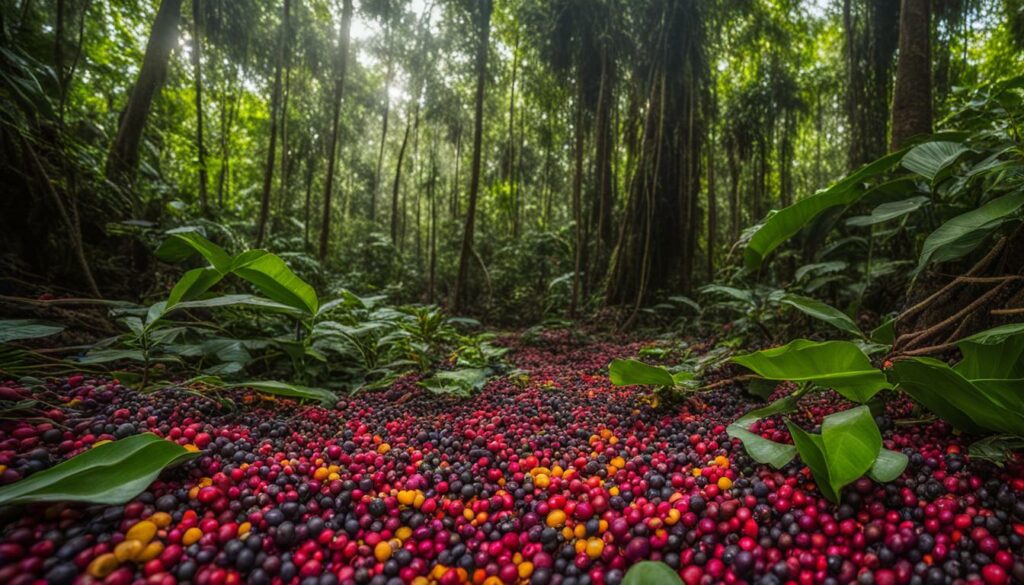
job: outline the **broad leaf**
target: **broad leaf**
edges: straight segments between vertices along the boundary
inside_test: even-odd
[[[988,235],[1015,217],[1018,211],[1024,204],[1024,191],[999,197],[977,208],[953,218],[938,228],[927,237],[924,243],[916,271],[920,272],[927,265],[934,262],[943,262],[958,259],[969,253],[982,243]]]
[[[301,318],[305,315],[304,311],[295,308],[281,303],[253,295],[243,294],[235,294],[182,302],[175,305],[172,309],[208,309],[230,307],[251,307],[256,309],[282,313]]]
[[[150,433],[143,433],[95,447],[49,469],[41,471],[11,485],[0,488],[0,505],[42,502],[71,501],[113,505],[127,502],[145,490],[165,468],[198,456],[199,452],[190,452],[179,445]]]
[[[958,142],[937,141],[920,144],[910,149],[903,158],[901,162],[903,167],[926,178],[930,181],[934,180],[938,174],[955,162],[960,156],[970,150]]]
[[[824,211],[839,206],[847,206],[859,200],[866,193],[863,182],[892,168],[903,156],[903,151],[898,151],[881,158],[865,166],[825,189],[798,201],[792,205],[770,215],[756,230],[751,237],[744,253],[744,261],[748,268],[757,268],[774,249],[797,233]]]
[[[659,366],[651,366],[635,360],[612,360],[608,368],[608,375],[611,379],[611,383],[617,386],[675,386],[676,382],[669,370]]]
[[[43,324],[33,320],[15,319],[2,319],[0,322],[0,343],[6,343],[26,339],[31,339],[45,337],[60,333],[65,328],[61,326]]]
[[[228,271],[232,260],[230,255],[222,248],[211,242],[200,234],[195,228],[182,228],[168,232],[169,236],[156,251],[156,255],[160,260],[171,263],[179,263],[197,253],[203,256],[214,268],[223,273]]]
[[[828,500],[834,503],[839,504],[839,495],[832,487],[822,439],[820,435],[808,433],[787,418],[786,423],[802,461],[810,470],[819,489]]]
[[[197,299],[223,278],[224,274],[213,268],[195,268],[186,272],[175,285],[167,298],[165,310],[173,307],[180,302]]]
[[[311,315],[317,314],[318,304],[317,295],[312,287],[292,272],[281,258],[263,250],[251,250],[238,255],[231,264],[231,271],[251,283],[270,299],[300,310]]]
[[[129,349],[102,349],[91,351],[79,359],[77,363],[86,364],[101,364],[124,360],[128,360],[141,362],[145,361],[145,356],[141,350]]]
[[[659,561],[642,561],[630,567],[622,581],[622,585],[684,585],[678,574],[668,565]]]
[[[764,407],[752,410],[748,412],[735,421],[733,425],[738,426],[742,428],[749,429],[752,424],[758,420],[779,414],[783,414],[795,411],[799,403],[799,399],[792,396],[785,396]]]
[[[957,344],[963,355],[963,359],[953,368],[967,379],[1011,379],[1024,377],[1024,322],[996,327],[970,336],[961,340]]]
[[[825,416],[822,423],[822,437],[829,474],[830,481],[835,492],[839,493],[843,487],[861,477],[873,466],[882,446],[882,437],[868,406],[860,406]]]
[[[863,337],[863,333],[852,319],[846,314],[832,306],[812,298],[798,295],[788,294],[781,299],[781,303],[791,306],[810,316],[823,321],[855,337]]]
[[[782,444],[765,438],[758,434],[748,430],[734,423],[727,428],[727,432],[730,437],[740,440],[750,457],[759,463],[770,465],[776,469],[780,469],[791,461],[797,455],[797,448],[793,445]]]
[[[439,371],[433,376],[420,381],[420,385],[435,393],[442,394],[452,394],[460,396],[468,396],[473,392],[483,388],[488,380],[491,372],[489,368],[460,368],[449,371]]]
[[[614,359],[609,366],[609,375],[612,382],[616,386],[639,385],[668,386],[675,386],[676,382],[672,375],[666,368],[658,366],[652,366],[636,360],[629,359],[625,360]]]
[[[901,475],[908,464],[909,460],[905,454],[887,449],[883,447],[880,451],[872,467],[868,470],[867,475],[874,480],[880,483],[885,483],[893,481]]]
[[[872,366],[868,358],[855,343],[844,341],[815,342],[803,339],[798,339],[784,346],[734,357],[733,361],[753,371],[765,379],[800,382],[811,382],[834,389],[848,399],[859,402],[866,402],[879,391],[891,387],[883,372]]]
[[[928,358],[913,358],[896,362],[894,367],[901,389],[933,412],[959,429],[970,432],[986,430],[1011,434],[1024,435],[1024,415],[1005,406],[993,397],[999,397],[998,388],[979,387],[943,362]]]
[[[929,202],[929,198],[924,196],[916,196],[905,200],[884,203],[873,209],[870,215],[864,216],[857,216],[850,218],[846,221],[847,225],[853,227],[863,227],[875,225],[903,217],[919,209]]]
[[[235,384],[231,387],[236,387],[251,388],[261,392],[282,396],[289,397],[312,400],[316,400],[326,405],[331,405],[337,402],[338,398],[336,394],[325,389],[293,385],[277,381],[247,381]]]

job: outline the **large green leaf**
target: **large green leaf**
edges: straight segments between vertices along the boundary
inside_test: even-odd
[[[863,337],[863,333],[852,319],[846,314],[832,306],[812,298],[798,295],[788,294],[781,298],[780,302],[793,307],[810,316],[823,321],[855,337]]]
[[[489,379],[491,372],[490,368],[475,368],[469,367],[446,371],[440,371],[430,377],[420,381],[420,385],[437,394],[448,394],[460,396],[468,396],[484,387]]]
[[[338,398],[336,394],[325,389],[288,384],[283,382],[275,381],[245,381],[233,385],[232,387],[238,387],[251,388],[265,393],[288,397],[312,400],[316,400],[326,405],[332,405],[337,402]]]
[[[903,158],[901,162],[903,167],[926,178],[933,182],[938,174],[955,162],[960,156],[970,150],[958,142],[936,141],[920,144],[910,149]]]
[[[223,273],[229,270],[232,258],[224,249],[211,242],[200,234],[195,228],[181,228],[169,232],[169,237],[157,248],[156,255],[160,260],[171,263],[182,262],[197,253],[202,255],[214,268]]]
[[[901,475],[909,463],[909,459],[905,454],[887,449],[883,447],[880,451],[870,470],[868,470],[867,475],[879,483],[885,483],[893,481]]]
[[[786,423],[802,461],[810,470],[819,489],[826,498],[834,503],[839,503],[839,494],[832,488],[822,437],[819,435],[808,433],[787,418]]]
[[[839,493],[843,487],[864,475],[874,464],[882,447],[882,437],[868,406],[860,406],[825,416],[822,423],[822,437],[830,481],[835,492]]]
[[[824,211],[839,206],[847,206],[859,200],[866,193],[863,182],[892,168],[903,156],[903,151],[898,151],[881,158],[865,166],[825,189],[798,201],[792,205],[769,215],[753,234],[748,243],[743,257],[747,268],[757,268],[774,249],[797,233]]]
[[[752,410],[748,412],[735,421],[733,424],[742,428],[749,429],[752,424],[758,420],[779,414],[783,414],[795,411],[799,403],[799,399],[791,395],[779,399],[764,407]]]
[[[304,316],[305,312],[288,305],[264,298],[247,294],[234,294],[181,302],[175,305],[172,309],[209,309],[231,307],[250,307],[256,309],[287,314],[296,317]]]
[[[193,269],[186,272],[174,286],[166,301],[165,311],[184,301],[190,301],[198,298],[205,293],[226,275],[213,268],[206,267]]]
[[[899,388],[942,418],[964,431],[975,432],[986,430],[1011,434],[1024,435],[1024,414],[1013,410],[997,400],[999,393],[999,388],[977,386],[945,363],[931,358],[914,358],[897,361],[893,366],[899,381]]]
[[[684,585],[678,574],[668,565],[659,561],[642,561],[630,567],[622,581],[622,585]]]
[[[54,325],[50,325],[31,320],[17,319],[2,319],[0,322],[0,343],[6,343],[26,339],[31,339],[45,337],[60,333],[65,327]]]
[[[929,198],[924,196],[916,196],[903,200],[884,203],[873,209],[870,215],[864,216],[857,216],[849,218],[846,222],[847,225],[853,227],[866,227],[882,223],[905,216],[919,209],[929,202]]]
[[[737,424],[733,424],[727,427],[727,432],[730,437],[740,440],[743,444],[748,455],[758,463],[767,464],[777,469],[781,468],[790,462],[797,455],[797,448],[793,445],[782,444],[765,438]]]
[[[164,468],[198,456],[198,452],[190,452],[177,444],[160,438],[150,433],[144,433],[98,446],[46,470],[41,471],[11,485],[0,488],[0,505],[41,502],[72,501],[99,504],[124,504],[146,489]]]
[[[263,250],[249,250],[236,257],[231,264],[231,271],[251,283],[270,299],[303,311],[311,315],[316,315],[318,307],[318,300],[314,288],[293,273],[281,258]]]
[[[977,333],[959,341],[958,346],[964,358],[953,368],[969,380],[982,379],[1011,379],[1024,377],[1024,323],[1016,323],[1001,326]]]
[[[884,373],[872,366],[869,359],[856,344],[846,341],[815,342],[803,339],[798,339],[784,346],[734,357],[732,361],[744,366],[766,379],[813,383],[834,389],[848,399],[864,403],[879,391],[891,387]]]
[[[960,258],[974,250],[994,231],[1017,216],[1017,212],[1024,204],[1024,191],[999,197],[977,208],[953,218],[942,225],[929,235],[924,242],[917,269],[917,273],[930,263],[950,261]]]
[[[672,375],[666,368],[658,366],[652,366],[636,360],[628,359],[614,359],[609,366],[609,375],[612,382],[616,386],[639,385],[668,386],[674,386],[676,382]]]

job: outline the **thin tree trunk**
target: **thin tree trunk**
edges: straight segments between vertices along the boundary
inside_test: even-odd
[[[393,185],[391,208],[391,238],[393,246],[400,247],[399,234],[400,221],[399,206],[399,199],[402,169],[405,154],[412,126],[412,122],[410,119],[406,124],[403,140],[399,151]]]
[[[141,141],[151,108],[153,100],[166,78],[170,54],[177,42],[182,0],[161,0],[151,31],[142,65],[120,120],[116,137],[108,154],[105,172],[107,179],[116,184],[128,187],[132,193],[133,213],[137,216],[141,214],[141,202],[131,188],[139,161]]]
[[[506,173],[509,189],[512,211],[512,230],[513,238],[518,238],[519,234],[518,217],[514,197],[514,164],[516,152],[514,134],[515,104],[515,92],[519,61],[519,48],[520,40],[518,27],[515,33],[510,89],[508,131],[508,156]]]
[[[487,70],[487,57],[489,45],[491,8],[491,0],[479,0],[479,39],[476,57],[477,78],[476,85],[473,148],[469,199],[459,263],[459,267],[453,295],[453,310],[457,312],[463,307],[468,275],[469,264],[473,255],[473,241],[476,211],[480,180],[483,125],[483,111]]]
[[[429,200],[430,217],[429,236],[429,261],[428,284],[428,302],[432,304],[435,302],[436,290],[436,262],[437,258],[436,249],[437,223],[436,181],[437,177],[436,156],[436,146],[431,139],[430,170],[427,193]]]
[[[461,213],[461,206],[459,198],[460,164],[462,152],[462,132],[460,128],[456,135],[454,170],[449,210],[452,218],[455,219],[459,217]]]
[[[318,157],[314,156],[310,156],[307,162],[307,168],[305,180],[305,195],[303,212],[304,238],[304,245],[303,250],[308,252],[310,248],[310,240],[309,236],[311,216],[311,197],[315,164]]]
[[[715,254],[717,246],[718,217],[715,167],[715,119],[710,111],[708,115],[709,141],[705,150],[707,159],[707,208],[708,212],[707,225],[707,276],[709,282],[714,280],[715,272]],[[717,99],[716,93],[712,91],[712,101]]]
[[[276,157],[277,137],[277,126],[279,110],[279,103],[281,98],[282,72],[284,57],[285,33],[288,27],[290,8],[290,0],[284,0],[284,13],[278,46],[278,51],[270,110],[270,138],[264,175],[259,217],[255,242],[255,247],[261,247],[265,238],[269,219],[270,207],[270,198]]]
[[[390,107],[390,85],[392,81],[393,67],[391,56],[391,36],[389,19],[386,25],[387,29],[385,34],[388,38],[386,44],[388,48],[387,55],[387,65],[384,92],[384,101],[381,136],[376,166],[370,210],[370,223],[376,223],[377,215],[377,204],[379,197],[383,160],[388,131]]]
[[[278,197],[278,209],[287,214],[289,186],[289,145],[288,122],[288,109],[291,85],[291,61],[290,28],[287,23],[283,32],[284,78],[284,82],[280,115],[281,123],[281,164],[280,191]]]
[[[201,51],[203,30],[202,25],[202,16],[200,0],[192,0],[193,26],[192,36],[193,38],[192,57],[195,91],[195,104],[197,120],[197,130],[196,137],[197,143],[198,173],[201,208],[204,216],[209,216],[208,179],[206,164],[206,152],[204,140],[203,111],[203,87],[201,69]]]
[[[337,146],[339,137],[340,114],[344,91],[344,85],[347,72],[347,67],[353,6],[352,0],[344,0],[341,27],[341,33],[337,66],[338,72],[335,79],[334,98],[333,102],[331,139],[328,146],[327,161],[328,166],[325,181],[322,220],[318,256],[321,262],[326,261],[330,236],[331,210],[331,200],[335,170]]]
[[[890,149],[894,151],[903,147],[915,136],[932,133],[931,51],[930,0],[902,0],[900,20],[899,53],[892,109],[892,137]]]
[[[583,153],[584,143],[582,89],[580,88],[575,105],[576,109],[574,129],[575,135],[574,162],[574,171],[572,189],[572,209],[575,226],[575,254],[573,284],[569,310],[570,317],[575,317],[580,295],[582,274],[584,270],[585,234],[582,194],[583,170]]]

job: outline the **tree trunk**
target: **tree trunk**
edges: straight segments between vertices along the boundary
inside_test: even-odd
[[[303,250],[308,253],[310,249],[310,240],[309,236],[311,216],[311,200],[313,180],[315,168],[315,162],[318,157],[311,155],[307,163],[305,182],[305,194],[303,211],[304,243]]]
[[[715,253],[717,245],[718,217],[716,183],[715,148],[716,144],[715,137],[715,118],[711,110],[707,115],[709,132],[708,145],[706,149],[707,165],[707,208],[708,212],[707,225],[707,275],[709,283],[714,280]],[[712,92],[712,100],[716,99],[715,92]]]
[[[389,21],[385,25],[388,29],[384,32],[388,39],[386,43],[388,48],[387,55],[387,63],[384,93],[384,101],[381,136],[374,179],[370,210],[370,222],[375,224],[377,217],[377,204],[379,197],[383,160],[388,130],[390,107],[390,86],[393,76],[391,53],[391,35]]]
[[[476,55],[476,67],[477,71],[473,147],[469,199],[459,263],[459,267],[453,295],[453,311],[459,311],[464,305],[469,265],[473,251],[473,241],[477,200],[479,191],[483,126],[483,112],[487,71],[487,59],[489,44],[491,9],[491,0],[479,0],[479,40]]]
[[[270,137],[264,174],[260,208],[255,245],[258,248],[262,246],[266,233],[270,210],[270,198],[276,157],[277,137],[277,128],[279,104],[281,98],[282,72],[284,56],[285,32],[288,26],[290,7],[290,0],[284,0],[284,15],[278,45],[278,52],[271,100],[270,115]]]
[[[614,236],[612,222],[615,193],[615,183],[612,165],[613,153],[613,130],[611,117],[614,110],[614,101],[612,96],[613,76],[613,64],[606,48],[601,54],[601,73],[595,132],[595,155],[597,192],[595,214],[595,228],[597,233],[593,275],[587,280],[594,285],[603,275],[607,265],[607,257],[613,245]]]
[[[516,151],[514,133],[515,105],[515,91],[519,60],[519,48],[520,40],[518,27],[515,33],[515,40],[513,50],[513,59],[511,77],[509,106],[507,160],[506,178],[508,182],[511,202],[512,226],[513,238],[518,238],[519,234],[518,216],[514,198],[514,190],[515,178],[514,174],[515,156]]]
[[[192,0],[193,26],[192,34],[193,38],[192,57],[195,91],[195,102],[197,121],[197,131],[196,135],[197,145],[198,174],[201,208],[204,216],[209,216],[208,179],[206,164],[206,153],[204,139],[203,112],[203,87],[201,71],[201,51],[203,30],[202,25],[202,16],[200,0]]]
[[[133,212],[137,217],[141,212],[141,203],[131,188],[139,160],[142,137],[154,98],[164,81],[167,72],[170,54],[177,42],[182,0],[161,0],[151,31],[142,65],[120,120],[116,137],[107,157],[105,172],[107,179],[132,191]]]
[[[391,206],[391,219],[390,223],[392,244],[400,248],[399,233],[400,221],[399,202],[402,168],[405,154],[412,126],[412,120],[408,120],[399,152],[394,179]]]
[[[287,213],[289,186],[289,145],[288,122],[288,108],[291,85],[291,46],[290,41],[291,37],[289,23],[286,23],[283,33],[283,55],[284,81],[280,114],[281,126],[281,151],[280,188],[277,207],[282,212]]]
[[[325,261],[327,257],[330,234],[331,212],[331,200],[335,170],[337,145],[339,137],[340,114],[344,91],[344,85],[347,72],[347,67],[353,6],[352,0],[344,0],[342,16],[340,41],[334,92],[331,138],[328,146],[327,167],[324,192],[322,220],[318,256],[321,262]]]
[[[583,151],[584,143],[582,89],[577,96],[574,130],[575,136],[574,161],[574,170],[571,197],[572,210],[575,227],[575,253],[573,283],[569,311],[569,317],[575,317],[580,294],[582,273],[585,269],[583,265],[585,248],[584,237],[585,226],[583,221],[582,198],[583,166]],[[582,88],[582,82],[578,85]]]
[[[931,51],[930,0],[903,0],[900,18],[899,51],[892,109],[892,137],[890,149],[894,151],[903,147],[915,136],[930,134],[932,130]]]

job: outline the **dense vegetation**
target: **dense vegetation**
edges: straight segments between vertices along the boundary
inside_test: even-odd
[[[0,310],[0,519],[0,581],[15,583],[422,583],[705,584],[718,582],[911,584],[1024,582],[1024,171],[1024,5],[1018,0],[854,0],[830,1],[568,0],[197,0],[19,1],[0,7]]]

